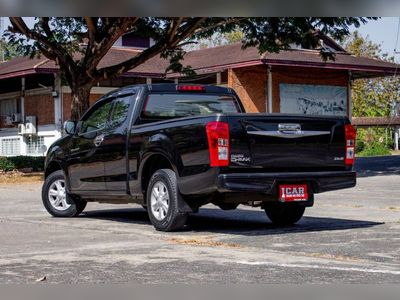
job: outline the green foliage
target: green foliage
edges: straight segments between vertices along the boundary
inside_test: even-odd
[[[391,153],[389,149],[383,144],[378,142],[375,142],[373,143],[367,147],[364,148],[364,150],[358,153],[357,156],[362,157],[376,156],[380,156],[391,155]]]
[[[394,103],[399,100],[400,86],[400,77],[381,77],[383,78],[363,79],[358,79],[353,82],[352,90],[353,110],[353,117],[369,117],[390,116]],[[393,57],[389,57],[386,53],[382,53],[381,46],[370,41],[368,37],[364,38],[358,32],[354,32],[348,39],[345,44],[345,48],[354,55],[367,57],[384,60],[392,62],[394,61]]]
[[[4,171],[7,172],[22,169],[28,168],[32,168],[33,171],[42,171],[44,167],[44,163],[45,157],[23,156],[15,156],[11,157],[0,157],[0,171]]]
[[[87,70],[85,64],[89,62],[88,55],[99,55],[103,56],[107,53],[98,51],[103,47],[107,49],[124,33],[133,32],[140,36],[151,37],[156,43],[150,48],[160,48],[159,53],[172,55],[171,50],[181,51],[182,44],[197,40],[211,38],[215,35],[223,35],[228,42],[242,41],[244,47],[255,46],[262,52],[268,51],[272,52],[287,48],[293,43],[302,44],[318,45],[319,39],[314,33],[317,29],[323,34],[331,35],[335,39],[343,39],[350,31],[351,26],[358,27],[373,18],[345,17],[322,18],[314,17],[291,18],[285,17],[255,17],[251,18],[235,17],[178,18],[174,17],[111,18],[107,17],[94,17],[90,18],[76,17],[42,17],[36,19],[32,29],[26,27],[22,20],[16,20],[10,17],[12,25],[6,33],[10,43],[17,46],[24,54],[34,56],[40,53],[55,61],[57,57],[60,64],[67,58],[77,66]],[[83,57],[77,57],[75,52],[81,52]],[[137,56],[144,56],[148,53],[143,52]],[[86,43],[88,47],[81,47],[82,43]],[[82,71],[76,67],[74,71]],[[96,59],[97,64],[101,61]]]
[[[235,29],[234,31],[222,33],[223,32],[218,32],[214,33],[211,37],[201,39],[195,42],[195,44],[189,44],[191,45],[185,48],[189,51],[201,49],[210,48],[227,45],[240,42],[243,42],[245,37],[243,32],[239,29]]]
[[[393,143],[393,134],[392,129],[387,128],[359,128],[357,131],[356,152],[357,156],[368,156],[391,155],[390,148]]]
[[[0,157],[0,170],[3,171],[7,172],[15,170],[15,166],[12,162],[12,161],[7,158],[9,157]]]
[[[400,87],[400,78],[391,76],[393,77],[387,77],[368,79],[360,79],[354,80],[352,87],[353,117],[382,117],[391,115],[393,105],[399,99]],[[360,156],[389,155],[393,142],[393,128],[371,128],[365,129],[361,128],[357,130],[356,154]],[[363,37],[356,31],[349,37],[345,43],[345,48],[352,54],[358,56],[374,58],[394,62],[393,58],[382,52],[380,45],[372,42],[367,37]]]
[[[11,44],[0,38],[0,62],[3,58],[5,62],[6,61],[7,61],[18,56],[22,56],[24,54],[20,52],[19,53],[17,46]]]

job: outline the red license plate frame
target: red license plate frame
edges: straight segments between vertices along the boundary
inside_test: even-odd
[[[306,184],[280,184],[279,187],[279,201],[284,202],[303,202],[308,200],[308,185]]]

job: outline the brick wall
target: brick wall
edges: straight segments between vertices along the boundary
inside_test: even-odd
[[[49,94],[31,95],[26,95],[24,105],[25,103],[25,116],[29,116],[32,115],[37,117],[37,125],[43,125],[54,124],[54,99],[50,93]],[[71,93],[63,93],[63,107],[64,121],[70,119],[71,115]],[[90,94],[90,105],[93,105],[103,94]],[[17,125],[5,126],[4,122],[3,117],[0,117],[0,128],[10,128],[15,127]],[[19,98],[18,101],[19,104]]]
[[[37,124],[40,125],[54,124],[54,100],[51,94],[42,94],[40,95],[31,95],[25,96],[25,100],[24,104],[25,110],[25,116],[29,116],[32,115],[37,117]]]
[[[272,70],[272,86],[273,112],[280,112],[280,95],[279,84],[283,83],[292,84],[304,84],[323,85],[346,86],[347,88],[348,82],[348,73],[345,71],[328,70],[324,69],[310,68],[274,68],[273,66]]]
[[[65,121],[71,118],[71,105],[72,97],[70,93],[64,93],[63,96],[63,121]],[[91,94],[89,99],[90,105],[92,105],[104,94]]]
[[[265,112],[266,104],[266,95],[267,75],[267,71],[266,66],[255,66],[251,67],[232,69],[228,69],[228,86],[234,89],[242,101],[245,108],[246,112]]]

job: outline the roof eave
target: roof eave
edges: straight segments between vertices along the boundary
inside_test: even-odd
[[[13,78],[18,77],[23,77],[27,75],[37,74],[35,73],[37,73],[35,69],[27,69],[29,70],[25,70],[3,74],[0,75],[0,80],[5,79]]]
[[[290,60],[284,60],[263,59],[263,63],[269,65],[288,66],[288,65],[296,67],[309,67],[329,69],[342,70],[352,71],[367,72],[378,75],[400,75],[399,70],[394,67],[386,67],[368,66],[362,65],[340,64],[325,63],[323,62],[319,63],[315,62],[302,62]]]

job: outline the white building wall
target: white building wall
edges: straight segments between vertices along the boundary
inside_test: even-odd
[[[46,146],[46,151],[37,153],[28,153],[28,146],[27,144],[29,140],[29,135],[18,135],[17,129],[15,128],[2,129],[0,132],[0,156],[11,156],[24,155],[35,156],[46,155],[48,149],[55,141],[61,137],[61,131],[57,130],[55,124],[45,125],[38,126],[37,130],[37,134],[35,136],[39,137],[43,137],[43,145]],[[19,140],[19,153],[14,153],[10,155],[5,154],[3,147],[4,141],[12,139]]]

